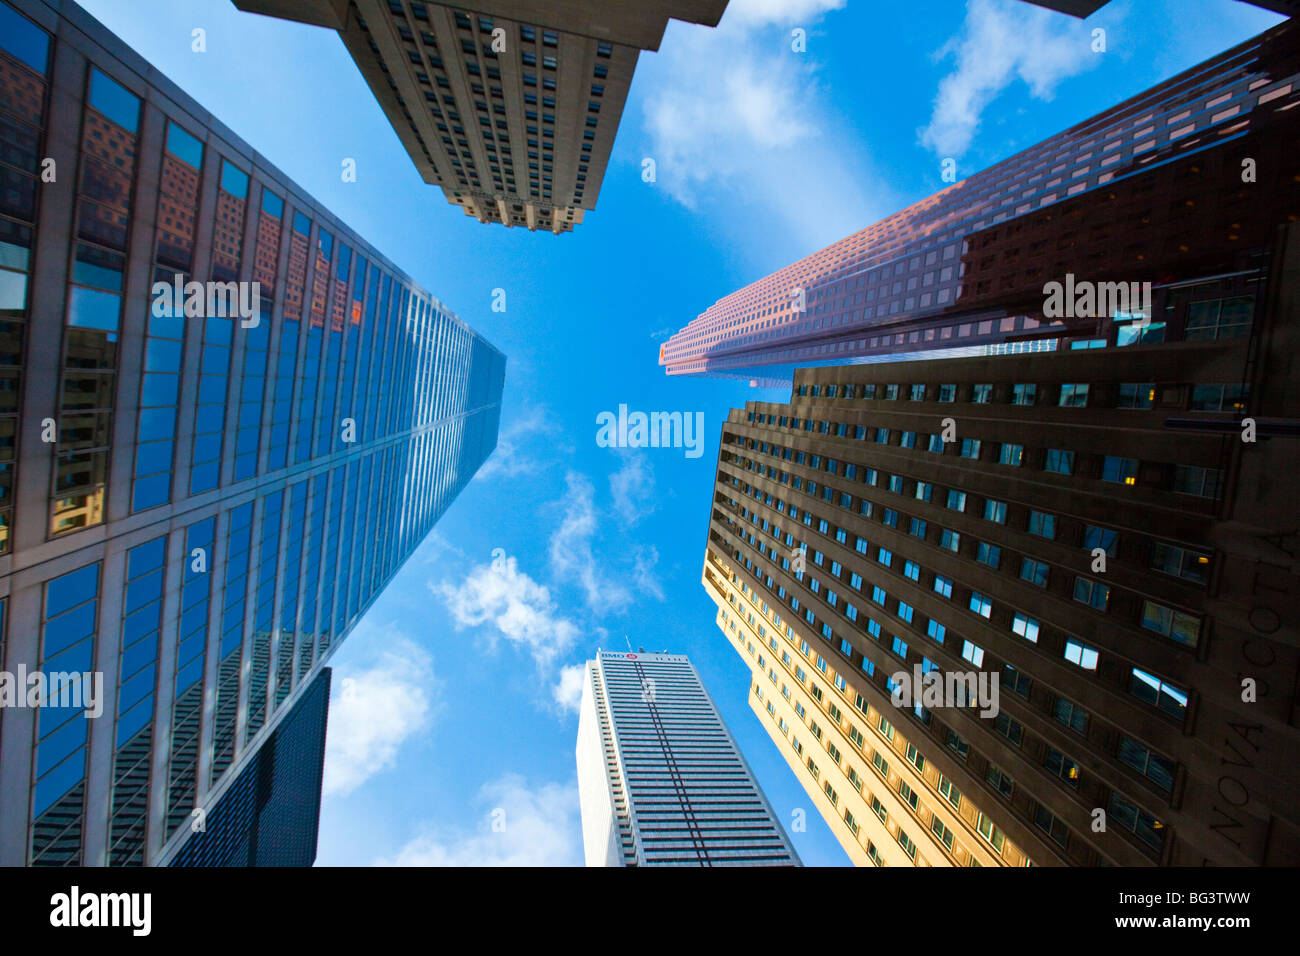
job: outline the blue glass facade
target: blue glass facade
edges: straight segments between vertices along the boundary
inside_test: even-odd
[[[505,357],[174,87],[132,56],[76,7],[57,10],[43,0],[0,0],[0,343],[0,662],[3,668],[102,674],[105,704],[97,718],[74,706],[0,709],[0,864],[168,863],[189,837],[192,811],[214,808],[317,678],[332,652],[496,445]],[[41,178],[46,156],[57,163],[56,190]]]

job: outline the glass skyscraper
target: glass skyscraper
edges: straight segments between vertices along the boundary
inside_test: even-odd
[[[0,865],[168,863],[191,837],[192,811],[214,808],[313,682],[336,647],[496,445],[505,357],[77,6],[34,0],[6,0],[0,4],[0,662],[20,696],[0,706]],[[22,707],[32,680],[66,674],[58,701]]]
[[[586,667],[576,751],[585,858],[587,866],[798,866],[799,858],[689,659],[683,655],[601,652]]]

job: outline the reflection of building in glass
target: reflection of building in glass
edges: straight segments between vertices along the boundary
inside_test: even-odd
[[[669,374],[789,375],[795,367],[893,359],[922,354],[979,355],[1005,343],[1044,339],[1060,349],[1116,336],[1113,314],[1050,319],[1044,315],[1044,284],[1072,275],[1092,283],[1153,283],[1157,321],[1183,284],[1205,275],[1246,275],[1273,243],[1275,226],[1300,212],[1300,194],[1290,145],[1300,138],[1300,27],[1292,20],[717,301],[660,347],[660,362]]]
[[[495,446],[505,357],[173,86],[131,54],[109,55],[122,45],[79,8],[36,0],[0,0],[0,352],[0,662],[4,670],[100,672],[106,693],[102,717],[85,720],[80,709],[0,708],[0,864],[156,864],[170,861],[188,841],[193,810],[215,810],[267,767],[290,766],[283,721],[311,694],[331,653]],[[259,282],[258,320],[163,301],[153,290],[192,282],[243,291]],[[57,163],[57,190],[41,181],[44,157]]]
[[[310,866],[316,856],[331,669],[323,668],[205,818],[201,832],[193,833],[180,851],[171,859],[171,866]]]
[[[447,200],[480,221],[561,233],[571,231],[595,205],[640,51],[657,50],[670,18],[716,26],[728,0],[638,0],[634,3],[558,3],[553,0],[474,0],[471,8],[419,0],[322,0],[292,4],[277,0],[235,0],[239,9],[336,29],[424,180],[442,188]]]

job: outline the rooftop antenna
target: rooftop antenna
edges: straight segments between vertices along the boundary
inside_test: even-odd
[[[625,641],[627,644],[629,652],[633,651],[629,638],[625,633]]]

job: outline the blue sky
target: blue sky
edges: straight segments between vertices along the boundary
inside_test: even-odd
[[[81,0],[92,14],[505,352],[509,360],[498,450],[336,654],[318,864],[580,864],[574,754],[578,668],[598,647],[663,649],[690,654],[775,807],[787,824],[808,799],[746,703],[749,671],[713,625],[714,607],[699,585],[721,421],[732,406],[789,396],[732,381],[666,379],[656,362],[658,343],[718,298],[942,188],[940,162],[953,157],[962,176],[986,167],[1271,26],[1281,18],[1233,0],[1118,0],[1084,23],[1012,0],[912,0],[906,4],[836,0],[733,0],[718,29],[671,23],[658,54],[643,53],[596,209],[570,236],[479,225],[422,182],[338,38],[331,32],[240,13],[226,0]],[[596,415],[624,404],[634,410],[704,412],[704,455],[689,460],[680,449],[620,450],[596,445]],[[818,815],[809,811],[807,831],[791,834],[806,865],[842,865],[848,861]],[[191,51],[191,30],[206,30],[207,53]],[[357,182],[341,182],[341,162],[356,160]],[[807,31],[806,53],[791,50],[794,28]],[[1106,29],[1106,52],[1093,53],[1093,29]],[[656,182],[640,177],[645,157],[656,159]],[[506,312],[491,309],[497,288],[506,292]],[[496,808],[505,810],[505,830],[490,826]]]

